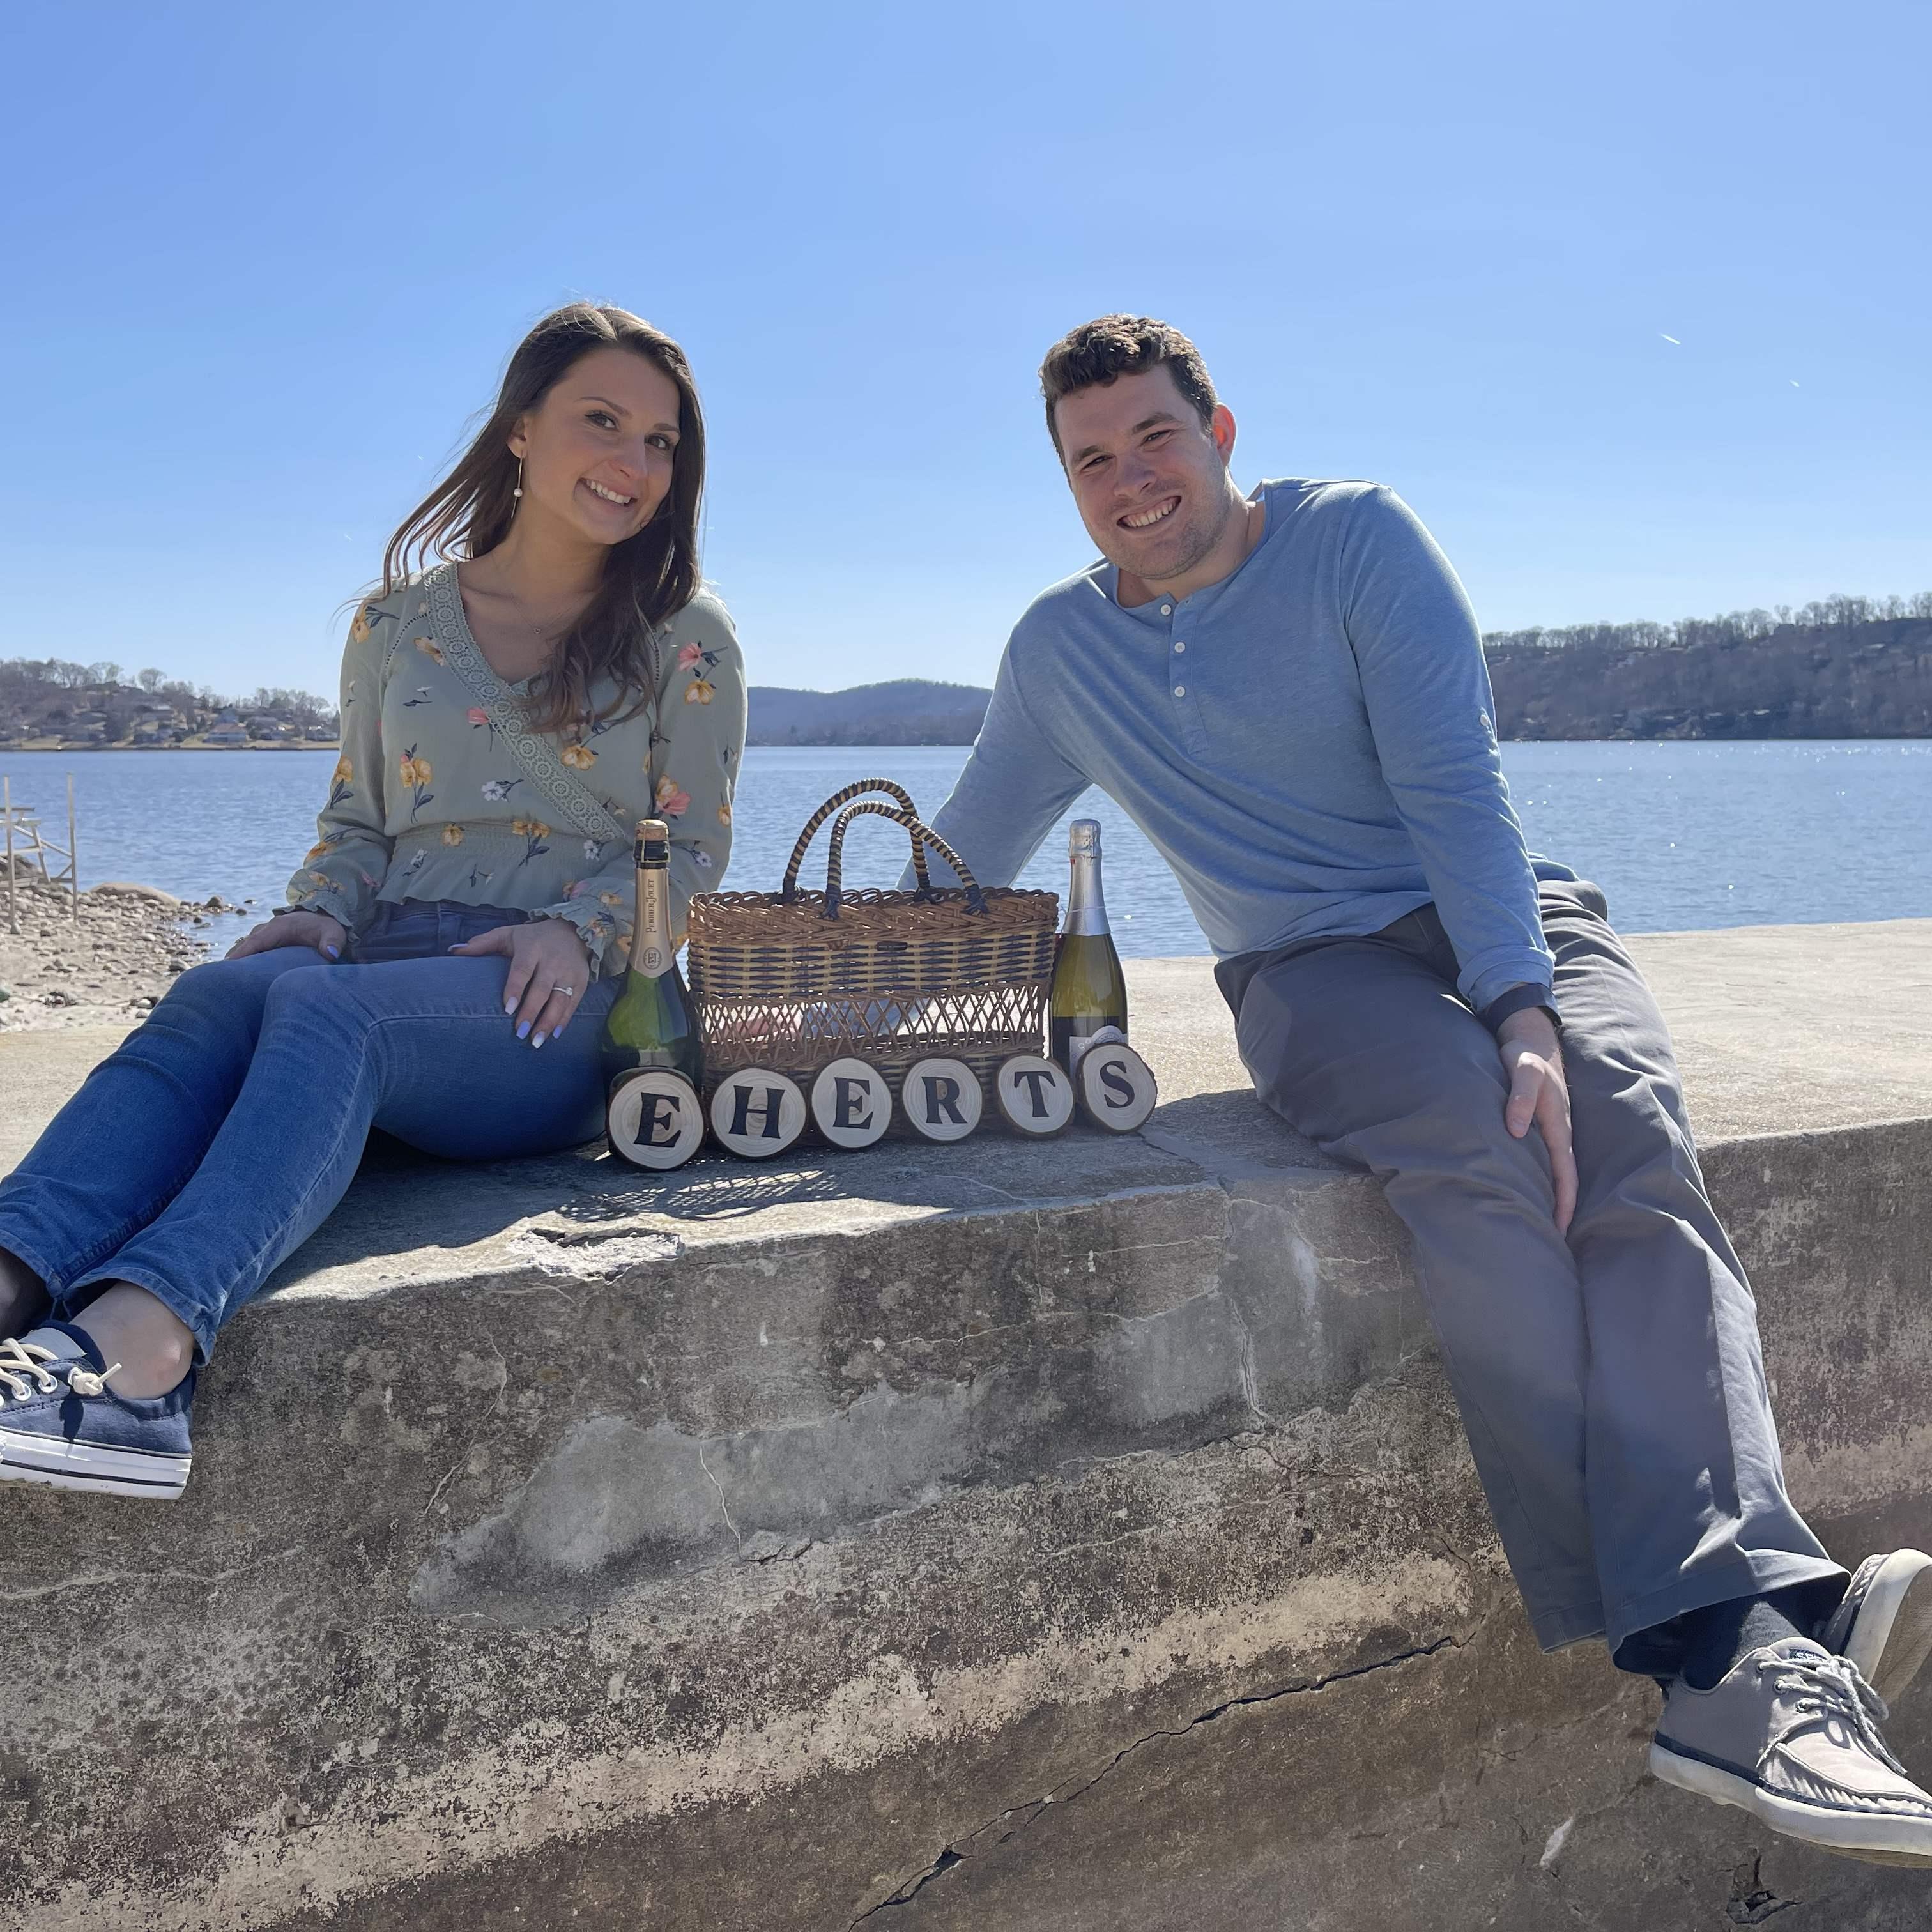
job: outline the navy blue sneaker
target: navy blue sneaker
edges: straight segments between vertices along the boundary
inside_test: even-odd
[[[64,1322],[49,1321],[22,1337],[0,1340],[0,1479],[171,1501],[181,1496],[191,1466],[189,1415],[196,1376],[193,1368],[177,1388],[158,1399],[124,1400],[106,1386],[112,1375],[88,1336]]]

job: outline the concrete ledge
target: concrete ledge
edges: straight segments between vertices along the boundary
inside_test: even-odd
[[[1642,1776],[1651,1695],[1585,1651],[1542,1660],[1523,1630],[1411,1280],[1405,1236],[1371,1182],[1325,1163],[1252,1101],[1202,962],[1134,967],[1136,1037],[1162,1076],[1165,1104],[1142,1136],[887,1149],[758,1169],[713,1160],[657,1184],[579,1156],[485,1169],[373,1161],[339,1212],[225,1334],[198,1421],[195,1482],[172,1510],[10,1491],[0,1762],[0,1910],[32,1927],[976,1927],[1714,1926],[1885,1927],[1922,1924],[1924,1880],[1798,1852]],[[1710,1180],[1758,1287],[1792,1486],[1842,1557],[1888,1534],[1921,1541],[1932,1470],[1932,922],[1652,938],[1634,944],[1676,1027]],[[73,1033],[0,1040],[16,1151],[105,1042]],[[1908,1710],[1894,1740],[1932,1770],[1932,1731]]]

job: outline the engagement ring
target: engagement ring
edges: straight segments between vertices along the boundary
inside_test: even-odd
[[[560,985],[553,986],[553,992],[568,996],[573,995],[575,990],[573,987]]]

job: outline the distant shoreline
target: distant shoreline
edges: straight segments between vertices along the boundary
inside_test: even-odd
[[[1853,742],[1894,743],[1932,742],[1932,736],[1920,733],[1771,734],[1750,736],[1691,736],[1678,734],[1634,734],[1622,730],[1592,737],[1502,736],[1497,742],[1508,745],[1610,742],[1671,744]],[[340,754],[340,741],[224,746],[194,743],[164,746],[50,744],[0,745],[0,756],[15,752],[34,754],[117,753],[142,754],[202,751],[226,754],[312,752]],[[968,749],[974,740],[887,741],[877,739],[818,739],[781,741],[752,737],[747,740],[746,749],[825,750]]]
[[[261,742],[238,746],[189,742],[166,745],[48,743],[0,745],[0,753],[116,752],[147,754],[181,752],[340,752],[340,740],[325,741]]]
[[[1502,742],[1901,741],[1932,738],[1932,591],[1908,599],[1832,598],[1796,613],[1755,610],[1675,624],[1597,624],[1484,634],[1496,734]],[[241,731],[244,721],[322,730],[330,707],[310,694],[262,688],[251,699],[218,699],[179,682],[158,684],[146,701],[114,680],[84,685],[93,668],[65,664],[54,682],[47,663],[0,659],[0,722],[19,751],[311,750],[340,754],[340,742],[298,740],[208,744],[208,732]],[[962,748],[976,742],[993,694],[987,686],[899,677],[830,692],[756,684],[748,686],[748,745],[761,748]],[[172,732],[194,727],[188,743],[128,741],[134,730]]]
[[[1624,730],[1568,738],[1550,736],[1502,736],[1496,741],[1502,744],[1636,743],[1713,745],[1742,743],[1891,742],[1932,742],[1932,734],[1856,732],[1694,736],[1678,733],[1634,734]],[[835,748],[877,750],[944,748],[969,749],[972,740],[914,741],[818,739],[778,740],[754,737],[747,739],[747,748],[774,748],[800,751]]]

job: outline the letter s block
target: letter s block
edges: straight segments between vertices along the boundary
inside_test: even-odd
[[[1109,1131],[1122,1133],[1136,1132],[1149,1118],[1158,1102],[1157,1085],[1152,1071],[1138,1054],[1123,1043],[1112,1042],[1090,1048],[1081,1058],[1076,1082],[1082,1110],[1091,1123]]]

